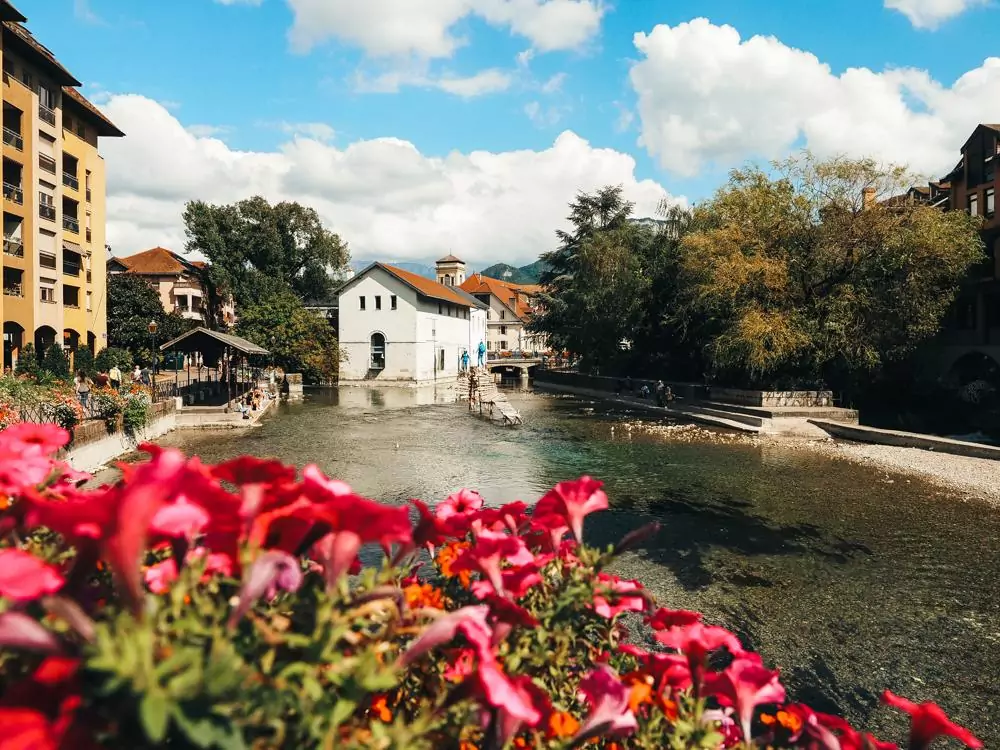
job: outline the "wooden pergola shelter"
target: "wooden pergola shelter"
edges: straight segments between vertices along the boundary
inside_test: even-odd
[[[164,344],[158,348],[164,352],[170,351],[187,355],[200,352],[205,363],[221,363],[227,386],[227,401],[231,401],[233,397],[232,389],[234,382],[239,382],[239,371],[242,366],[247,375],[245,379],[249,383],[249,362],[251,358],[265,358],[270,356],[270,352],[257,344],[241,337],[212,330],[199,326]],[[234,356],[241,357],[235,368],[232,363]]]

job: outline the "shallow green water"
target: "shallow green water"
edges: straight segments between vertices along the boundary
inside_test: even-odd
[[[465,485],[480,490],[489,501],[534,500],[555,482],[587,473],[604,480],[613,509],[589,520],[587,538],[602,545],[653,518],[663,521],[665,530],[648,547],[622,561],[620,574],[641,579],[665,605],[703,610],[708,618],[731,627],[770,664],[780,666],[792,694],[821,710],[838,711],[889,739],[901,740],[904,723],[890,710],[878,706],[877,696],[885,686],[916,700],[934,699],[991,746],[1000,736],[1000,612],[996,581],[1000,570],[1000,511],[959,499],[923,483],[904,479],[800,450],[769,446],[673,443],[653,437],[630,436],[620,423],[625,414],[611,406],[580,399],[530,394],[510,395],[527,424],[513,431],[470,417],[464,406],[411,391],[348,389],[309,395],[303,404],[287,405],[253,433],[182,433],[166,440],[213,461],[247,452],[302,465],[312,461],[367,495],[394,504],[415,496],[432,502]]]

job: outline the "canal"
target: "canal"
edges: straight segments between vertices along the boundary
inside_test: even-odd
[[[274,457],[299,465],[313,462],[369,497],[400,504],[413,497],[435,502],[463,485],[479,490],[492,504],[518,499],[532,501],[558,481],[588,473],[605,481],[612,509],[590,520],[585,534],[592,543],[606,544],[653,518],[664,522],[661,536],[620,563],[618,574],[642,580],[666,606],[701,610],[711,620],[730,627],[781,671],[793,697],[824,711],[836,712],[888,739],[902,740],[904,721],[877,701],[885,686],[914,700],[934,700],[991,746],[1000,738],[1000,611],[1000,511],[955,497],[931,485],[786,446],[674,441],[627,430],[622,420],[635,418],[610,405],[575,398],[526,393],[510,395],[526,422],[522,429],[503,429],[468,415],[463,405],[406,390],[345,389],[308,395],[304,403],[281,406],[277,414],[251,433],[182,433],[164,439],[212,462],[245,453]]]

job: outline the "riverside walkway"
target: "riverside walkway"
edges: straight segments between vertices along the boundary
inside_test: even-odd
[[[478,408],[479,415],[492,421],[496,421],[506,426],[514,426],[524,424],[520,414],[510,403],[505,395],[498,390],[490,372],[484,368],[473,368],[471,373],[475,375],[475,387],[471,388],[470,372],[463,372],[458,375],[456,385],[456,400],[467,401],[470,412],[474,412]]]

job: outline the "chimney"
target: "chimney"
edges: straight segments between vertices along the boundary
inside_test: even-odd
[[[873,187],[866,187],[863,191],[863,208],[866,209],[870,208],[876,203],[876,189]]]

